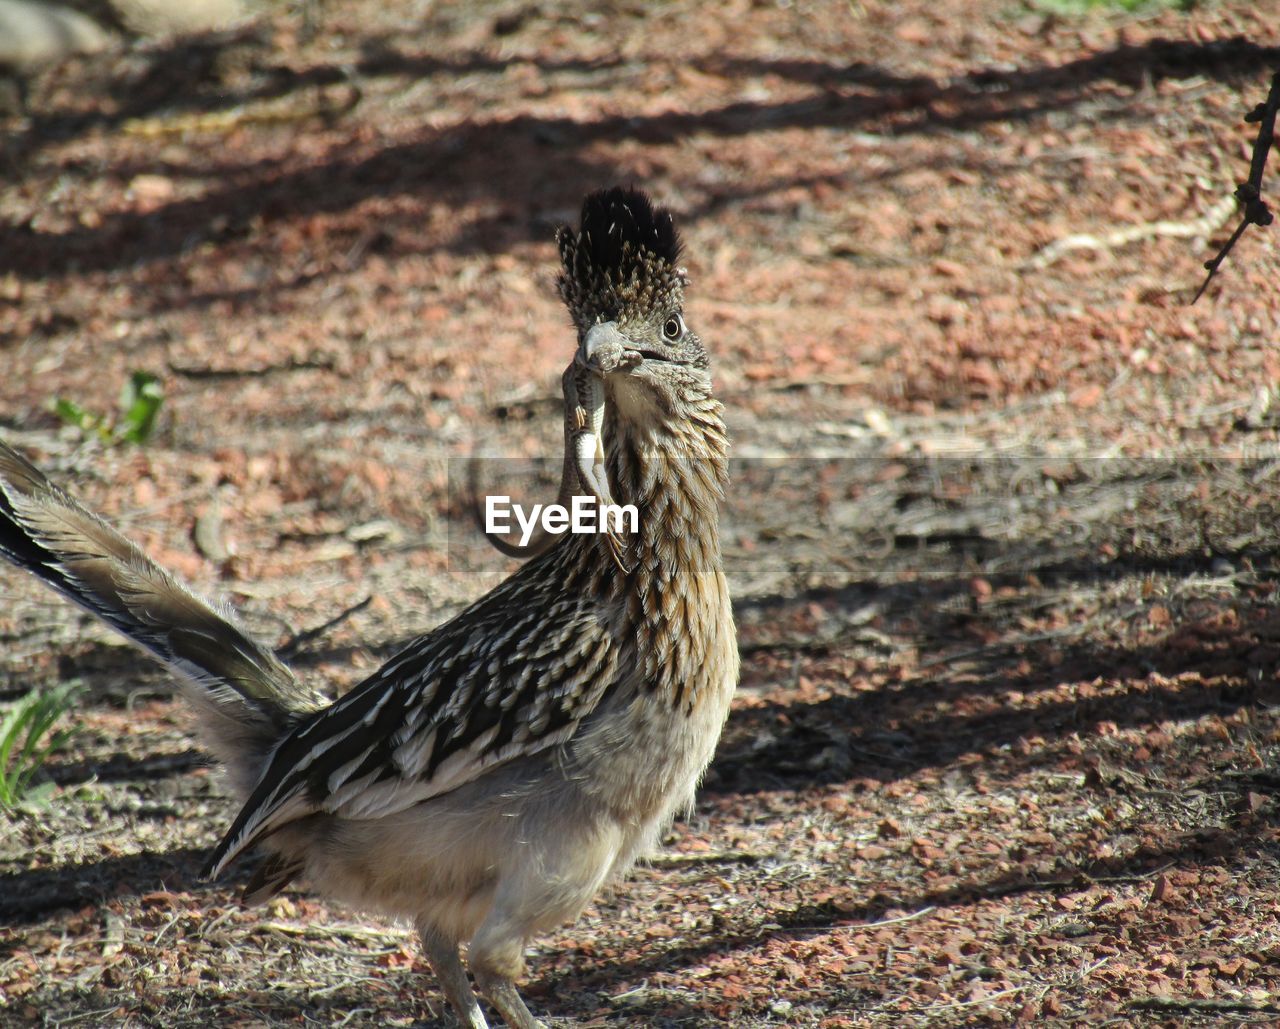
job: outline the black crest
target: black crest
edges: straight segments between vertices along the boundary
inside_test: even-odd
[[[685,274],[676,264],[683,248],[670,211],[656,206],[643,191],[630,187],[615,187],[590,193],[583,202],[578,232],[563,226],[557,235],[564,270],[559,282],[561,294],[577,321],[591,322],[599,317],[615,318],[629,314],[639,315],[656,306],[679,309]]]
[[[677,263],[682,246],[671,213],[663,208],[657,208],[643,191],[629,187],[615,187],[590,193],[583,202],[580,225],[581,246],[597,269],[617,269],[625,263],[627,252],[643,250],[672,265]]]

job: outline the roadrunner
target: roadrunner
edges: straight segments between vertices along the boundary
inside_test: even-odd
[[[197,597],[11,449],[0,443],[0,552],[106,621],[176,671],[185,694],[197,707],[206,741],[244,805],[210,859],[206,874],[215,875],[250,847],[266,852],[245,889],[248,901],[269,897],[297,877],[354,906],[412,920],[443,991],[465,1027],[487,1025],[459,953],[464,944],[477,989],[511,1027],[538,1026],[515,987],[529,939],[577,917],[596,893],[653,845],[678,809],[688,804],[717,743],[738,675],[736,643],[718,536],[718,509],[726,484],[727,439],[720,404],[713,398],[706,351],[682,315],[686,279],[673,219],[636,190],[614,188],[586,197],[578,230],[559,230],[560,292],[577,329],[577,349],[566,375],[565,493],[637,505],[639,531],[625,536],[566,534],[539,544],[520,570],[453,619],[416,640],[333,704],[310,692],[274,654],[236,625],[230,614]]]

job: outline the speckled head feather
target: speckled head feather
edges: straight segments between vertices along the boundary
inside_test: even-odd
[[[559,291],[576,324],[583,328],[602,320],[625,320],[658,312],[675,313],[682,307],[686,272],[677,265],[682,246],[670,211],[654,206],[646,194],[634,188],[616,187],[592,193],[584,200],[578,232],[565,225],[556,233],[563,269],[558,281]]]

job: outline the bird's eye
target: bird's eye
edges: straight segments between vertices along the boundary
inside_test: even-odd
[[[666,339],[672,341],[678,340],[683,334],[685,330],[684,323],[679,315],[672,315],[666,321],[663,328],[663,334]]]

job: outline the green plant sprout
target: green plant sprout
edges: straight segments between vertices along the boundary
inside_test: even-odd
[[[145,443],[154,431],[158,414],[164,399],[163,387],[158,376],[144,371],[133,371],[122,389],[116,416],[111,418],[91,412],[74,401],[63,397],[56,397],[53,402],[53,410],[64,423],[75,426],[86,434],[97,434],[104,443]]]
[[[18,809],[47,806],[55,789],[54,782],[43,782],[33,786],[33,780],[51,753],[64,746],[74,732],[69,728],[54,730],[56,722],[76,701],[79,691],[78,684],[64,684],[46,691],[34,691],[20,699],[0,720],[0,808],[10,813]]]

